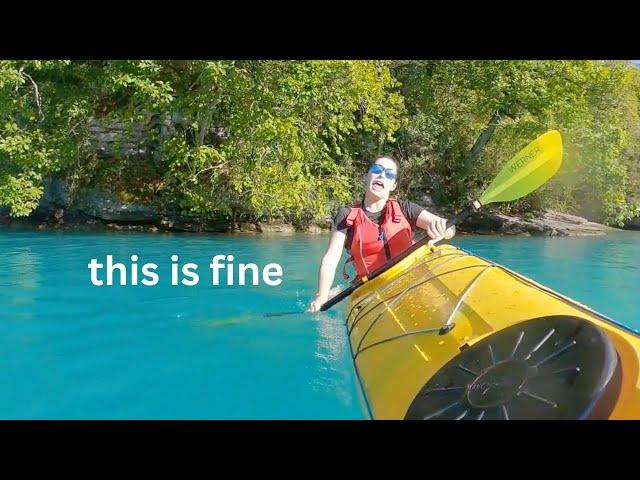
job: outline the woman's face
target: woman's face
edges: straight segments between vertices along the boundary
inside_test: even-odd
[[[367,185],[368,193],[377,198],[386,198],[396,187],[397,166],[396,166],[395,162],[387,158],[381,158],[376,160],[367,173]],[[381,170],[381,167],[386,170],[375,173],[371,168]],[[393,176],[393,179],[388,178],[387,174]],[[380,167],[375,167],[375,165],[379,165]]]

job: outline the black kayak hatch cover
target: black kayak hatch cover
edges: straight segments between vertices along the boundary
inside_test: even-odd
[[[568,419],[606,418],[612,409],[619,390],[620,376],[617,354],[608,336],[595,325],[579,317],[557,315],[535,318],[504,329],[467,348],[444,366],[424,385],[409,407],[405,419],[411,420],[428,419],[472,420],[523,419]]]

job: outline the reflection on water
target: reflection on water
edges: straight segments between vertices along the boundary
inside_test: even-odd
[[[33,251],[28,247],[16,247],[5,252],[3,256],[5,260],[3,263],[4,276],[1,287],[8,289],[19,289],[21,295],[15,296],[11,296],[11,303],[17,305],[26,305],[35,303],[42,283],[41,267],[42,259],[40,254]],[[21,317],[26,320],[33,318],[27,311]]]
[[[353,383],[355,379],[354,374],[350,369],[344,370],[344,363],[351,361],[350,351],[348,346],[345,325],[342,319],[321,313],[316,315],[315,319],[318,336],[316,350],[316,356],[321,362],[319,366],[322,375],[314,379],[312,384],[315,389],[321,389],[335,393],[347,406],[351,406],[354,401],[353,396]]]
[[[41,255],[28,248],[17,248],[3,253],[6,260],[4,263],[7,284],[26,289],[35,289],[40,286],[41,278],[40,270],[41,268]]]

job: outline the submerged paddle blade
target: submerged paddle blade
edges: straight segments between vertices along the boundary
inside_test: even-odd
[[[518,152],[504,167],[485,191],[479,200],[482,205],[495,202],[504,202],[518,199],[535,190],[552,178],[561,166],[563,155],[562,139],[560,133],[556,130],[551,130],[542,135]]]

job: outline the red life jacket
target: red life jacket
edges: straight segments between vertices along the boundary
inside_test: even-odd
[[[355,266],[358,277],[368,276],[372,271],[381,266],[413,244],[413,232],[410,224],[404,215],[399,204],[396,199],[389,199],[386,206],[385,216],[380,226],[368,218],[360,203],[353,205],[345,221],[347,227],[352,227],[352,240],[348,250],[352,257],[346,263],[353,262]]]

